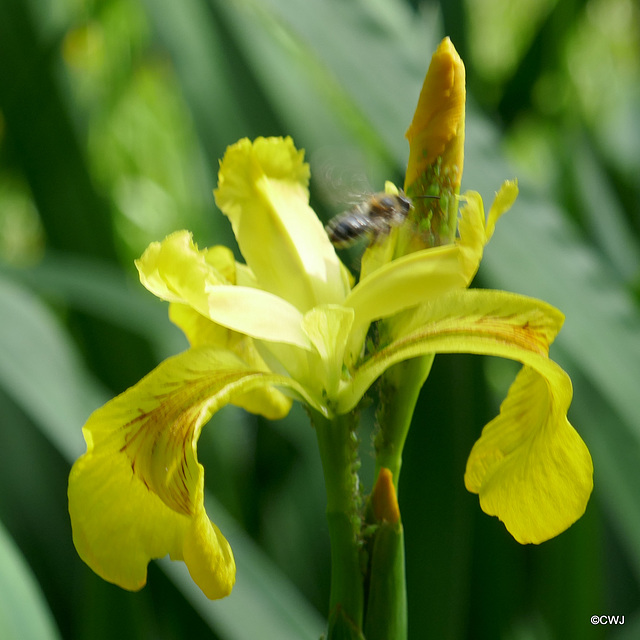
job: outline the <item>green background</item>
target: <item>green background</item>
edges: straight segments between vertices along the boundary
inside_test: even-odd
[[[343,209],[356,192],[380,189],[386,178],[401,184],[409,148],[404,137],[432,53],[443,35],[449,35],[466,63],[468,94],[464,189],[480,190],[487,204],[504,179],[518,176],[522,192],[513,211],[500,221],[475,284],[539,296],[560,308],[568,318],[551,354],[571,374],[576,393],[569,417],[592,450],[596,487],[585,516],[566,533],[540,546],[519,547],[498,521],[483,514],[462,481],[466,458],[483,425],[495,415],[515,370],[509,363],[475,357],[438,357],[421,396],[407,445],[399,496],[406,533],[410,639],[630,639],[640,637],[640,12],[633,0],[495,0],[426,2],[389,0],[0,0],[0,636],[3,640],[65,638],[217,638],[221,640],[314,640],[322,633],[328,598],[328,549],[321,470],[313,432],[299,406],[285,420],[271,423],[228,407],[203,431],[198,454],[207,471],[208,512],[230,540],[238,563],[238,585],[229,599],[211,603],[198,592],[180,563],[151,563],[148,585],[135,595],[103,582],[80,561],[73,548],[66,504],[69,465],[84,449],[80,428],[92,410],[142,377],[162,359],[187,347],[185,339],[167,320],[166,307],[138,284],[133,263],[149,243],[181,228],[191,229],[199,245],[235,244],[228,224],[212,202],[219,159],[227,146],[243,136],[291,135],[312,164],[312,203],[324,220]],[[369,410],[362,429],[363,475],[368,489],[372,471]],[[624,615],[625,625],[591,625],[591,615]],[[343,256],[349,266],[358,265],[354,254]]]

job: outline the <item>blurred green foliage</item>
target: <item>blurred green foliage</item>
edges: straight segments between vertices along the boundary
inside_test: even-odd
[[[218,162],[227,145],[244,136],[291,135],[312,162],[312,203],[325,218],[339,210],[345,182],[401,180],[408,152],[404,137],[432,51],[443,34],[449,34],[466,62],[469,96],[464,186],[489,197],[505,178],[517,175],[523,190],[514,211],[501,222],[481,268],[479,283],[542,297],[566,312],[567,322],[552,353],[571,374],[576,391],[570,417],[593,451],[596,490],[585,516],[566,533],[539,547],[519,547],[496,520],[486,517],[461,483],[466,457],[483,424],[493,416],[514,372],[510,364],[470,357],[439,357],[421,397],[406,450],[400,498],[406,534],[411,638],[474,639],[638,638],[640,634],[640,309],[640,12],[634,0],[337,1],[255,0],[0,0],[0,525],[0,638],[218,638],[222,640],[319,638],[327,605],[329,575],[323,489],[315,438],[301,409],[273,425],[229,406],[215,417],[201,438],[199,455],[207,470],[209,512],[231,541],[239,565],[238,584],[230,599],[210,604],[193,586],[181,565],[162,561],[151,566],[148,587],[134,595],[102,582],[75,556],[66,509],[66,479],[71,462],[84,450],[80,427],[93,409],[143,376],[163,358],[187,345],[166,318],[166,308],[136,283],[133,262],[148,244],[179,228],[190,228],[201,245],[234,243],[230,227],[212,203]],[[625,625],[591,625],[591,615],[625,615]],[[370,422],[367,418],[362,439],[364,465],[370,467]]]

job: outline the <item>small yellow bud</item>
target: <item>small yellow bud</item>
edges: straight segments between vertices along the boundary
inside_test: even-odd
[[[400,512],[397,500],[397,496],[393,482],[393,477],[390,470],[383,467],[380,470],[376,484],[373,491],[372,502],[374,511],[374,515],[377,522],[386,522],[394,524],[400,521]]]

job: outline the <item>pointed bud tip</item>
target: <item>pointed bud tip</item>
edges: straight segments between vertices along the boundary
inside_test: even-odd
[[[376,484],[374,488],[372,499],[374,514],[377,522],[388,522],[394,524],[400,521],[400,512],[393,480],[393,476],[390,470],[383,467],[380,470]]]

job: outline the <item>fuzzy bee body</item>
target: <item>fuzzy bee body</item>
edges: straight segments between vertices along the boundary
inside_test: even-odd
[[[371,195],[371,196],[348,211],[338,215],[329,221],[325,228],[329,239],[335,247],[341,249],[351,246],[361,239],[367,237],[372,242],[389,233],[394,227],[402,225],[405,221],[412,206],[411,200],[402,192],[396,195],[383,192]]]

